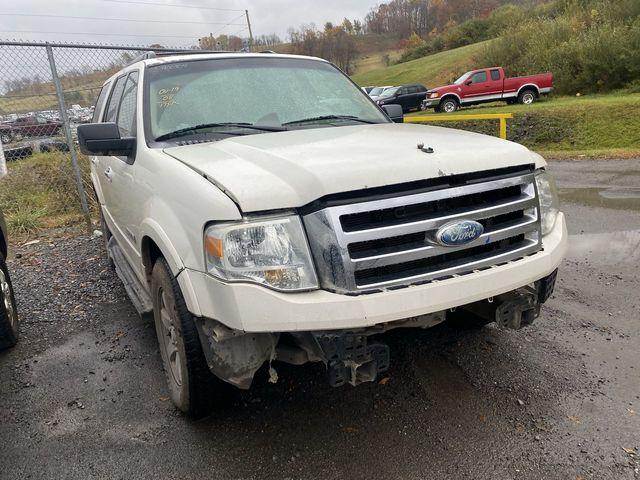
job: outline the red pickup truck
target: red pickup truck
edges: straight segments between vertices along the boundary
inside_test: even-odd
[[[449,113],[456,111],[459,107],[497,101],[505,101],[510,104],[514,103],[531,104],[541,95],[551,92],[553,85],[553,77],[551,73],[546,73],[529,76],[506,78],[502,67],[492,67],[467,72],[456,80],[453,84],[432,89],[427,92],[427,97],[421,105],[421,109],[433,108],[437,111]]]

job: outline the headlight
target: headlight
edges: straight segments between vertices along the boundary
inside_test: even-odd
[[[226,281],[247,281],[286,291],[305,290],[319,288],[306,237],[299,216],[291,216],[212,225],[206,229],[204,237],[206,266],[209,273]]]
[[[559,211],[559,202],[554,178],[550,173],[544,170],[538,170],[535,175],[540,205],[541,214],[542,232],[543,236],[551,232],[554,226],[557,215]]]
[[[439,94],[438,92],[434,92],[429,95],[429,98],[434,99],[434,98],[438,98]]]

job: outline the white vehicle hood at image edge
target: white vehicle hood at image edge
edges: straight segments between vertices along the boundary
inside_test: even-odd
[[[233,137],[206,143],[165,148],[165,152],[208,178],[238,203],[243,212],[252,212],[300,207],[326,195],[419,180],[532,163],[538,168],[546,165],[542,157],[517,144],[489,136],[446,128],[409,124],[377,124],[307,129]],[[416,147],[420,143],[432,148],[435,153],[426,153]]]

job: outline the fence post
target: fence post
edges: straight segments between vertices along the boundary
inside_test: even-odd
[[[61,83],[57,71],[52,46],[47,42],[46,49],[59,106],[61,119],[64,126],[65,135],[70,154],[78,192],[84,217],[88,230],[91,231],[91,219],[87,199],[82,180],[82,175],[79,166],[76,151],[74,146],[68,117]]]

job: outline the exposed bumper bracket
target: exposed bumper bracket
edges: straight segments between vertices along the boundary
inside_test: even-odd
[[[388,370],[390,361],[389,349],[388,345],[377,343],[368,344],[366,335],[348,332],[346,333],[316,333],[314,337],[321,351],[328,369],[329,385],[336,387],[349,383],[354,386],[364,382],[374,382],[380,374]]]

